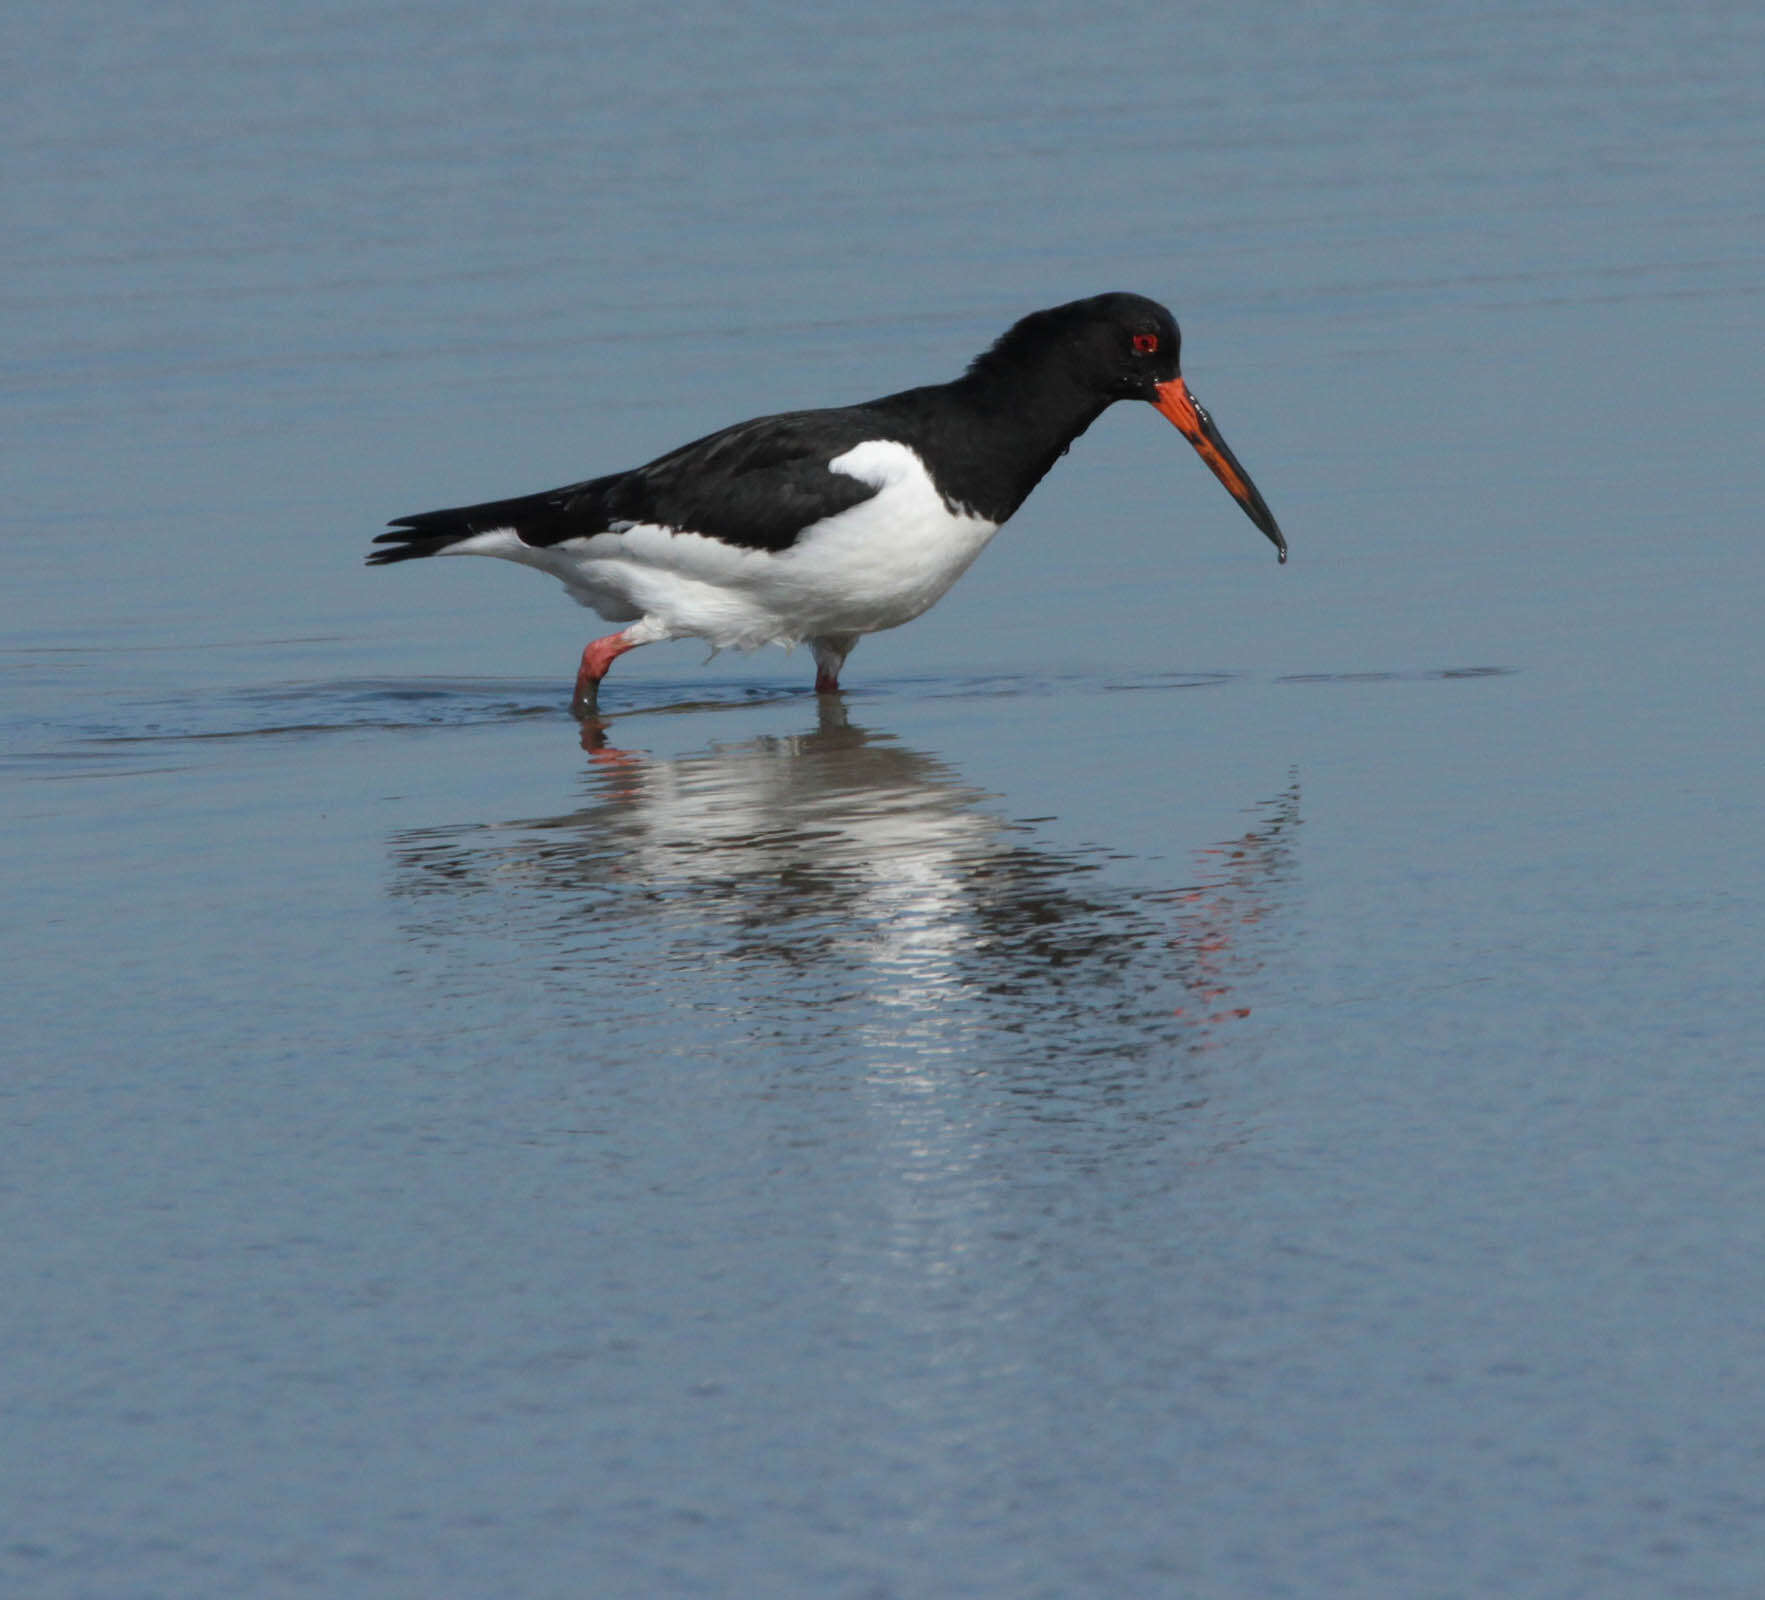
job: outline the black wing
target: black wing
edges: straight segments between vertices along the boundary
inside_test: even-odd
[[[875,418],[857,410],[786,413],[738,424],[688,444],[640,468],[528,496],[401,517],[373,542],[395,547],[370,553],[368,564],[384,564],[431,555],[476,533],[508,527],[525,543],[540,548],[642,522],[692,532],[745,548],[774,551],[788,548],[806,527],[874,497],[876,487],[829,468],[828,463],[863,440],[888,436]]]

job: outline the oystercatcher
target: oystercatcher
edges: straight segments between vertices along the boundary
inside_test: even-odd
[[[1179,372],[1179,327],[1166,307],[1135,294],[1111,293],[1033,313],[1015,324],[958,379],[849,406],[768,416],[727,427],[637,468],[522,497],[398,518],[367,560],[377,565],[442,554],[497,555],[560,578],[574,600],[627,627],[589,643],[582,654],[573,705],[579,716],[593,712],[598,685],[616,657],[642,644],[698,636],[716,648],[809,643],[817,669],[816,691],[836,692],[842,663],[862,635],[910,622],[943,596],[1074,440],[1116,400],[1146,400],[1178,427],[1285,562],[1288,547],[1270,510]]]

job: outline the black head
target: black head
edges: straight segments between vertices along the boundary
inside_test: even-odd
[[[1158,386],[1179,374],[1180,332],[1170,312],[1155,301],[1129,293],[1110,293],[1064,304],[1023,317],[972,365],[970,372],[1001,373],[1031,369],[1049,378],[1056,374],[1097,397],[1105,405],[1119,399],[1138,399],[1157,404]]]
[[[1287,560],[1287,544],[1271,512],[1206,411],[1188,389],[1180,370],[1180,331],[1170,312],[1155,301],[1129,293],[1110,293],[1053,307],[1024,317],[971,365],[965,383],[989,392],[1017,391],[1047,398],[1067,397],[1065,439],[1069,441],[1114,401],[1130,399],[1151,403],[1179,428],[1258,529],[1276,546],[1280,561]]]
[[[1082,359],[1114,386],[1112,396],[1147,400],[1177,426],[1254,524],[1275,546],[1281,563],[1287,560],[1287,544],[1268,506],[1204,408],[1188,388],[1179,368],[1180,334],[1172,315],[1158,303],[1130,294],[1111,294],[1061,307],[1042,315],[1074,317],[1074,327],[1086,330],[1075,335],[1075,348],[1084,350]]]

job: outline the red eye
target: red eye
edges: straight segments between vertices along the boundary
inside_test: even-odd
[[[1158,335],[1154,333],[1138,333],[1133,336],[1132,342],[1134,350],[1138,353],[1143,354],[1155,353],[1159,345]]]

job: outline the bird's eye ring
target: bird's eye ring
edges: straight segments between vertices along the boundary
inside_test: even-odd
[[[1143,332],[1133,335],[1132,344],[1135,351],[1140,354],[1148,354],[1155,353],[1159,346],[1159,339],[1156,333]]]

